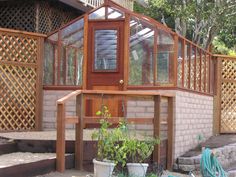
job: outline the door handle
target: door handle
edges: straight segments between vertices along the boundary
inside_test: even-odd
[[[124,84],[124,81],[122,79],[118,82],[122,85]]]

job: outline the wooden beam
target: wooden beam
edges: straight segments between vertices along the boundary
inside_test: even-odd
[[[170,98],[168,98],[168,121],[167,119],[168,123],[168,137],[167,154],[167,169],[170,170],[172,169],[174,161],[174,131],[175,133],[174,128],[174,98],[172,97]]]
[[[88,17],[87,13],[84,17],[84,49],[83,53],[84,57],[83,64],[83,74],[82,72],[83,80],[82,87],[83,89],[87,89],[87,71],[88,55],[88,29],[89,31],[88,24]]]
[[[161,138],[161,116],[160,118],[161,110],[161,96],[157,95],[159,96],[154,96],[154,135],[155,139],[156,137]],[[160,144],[159,144],[155,146],[153,154],[153,161],[158,163],[159,164],[160,164],[161,156],[161,152],[160,154],[161,148]]]
[[[130,33],[130,16],[129,14],[125,14],[124,31],[124,88],[122,89],[127,90],[129,74],[129,55],[130,57],[129,52],[130,52],[129,49],[130,48],[129,45],[130,41],[129,43]]]
[[[56,150],[56,158],[57,156],[56,163],[56,167],[57,171],[62,172],[66,171],[65,170],[65,104],[57,104],[57,133]]]
[[[42,130],[42,119],[43,103],[43,99],[42,101],[43,95],[43,63],[44,45],[44,39],[41,37],[38,38],[38,42],[37,51],[38,51],[37,58],[37,66],[36,73],[37,71],[36,86],[36,111],[35,113],[36,117],[35,124],[35,128],[37,131]]]
[[[80,122],[76,124],[75,138],[76,136],[75,145],[75,168],[79,170],[83,170],[83,130],[84,122],[83,124],[84,116],[84,112],[83,114],[84,108],[84,103],[83,95],[77,95],[76,100],[76,114],[78,117],[79,121]]]
[[[217,58],[216,63],[216,77],[217,79],[215,80],[216,82],[214,86],[216,89],[216,96],[214,96],[214,106],[213,111],[214,109],[213,120],[213,134],[216,135],[220,134],[221,118],[221,92],[222,76],[221,71],[222,73],[222,59]]]

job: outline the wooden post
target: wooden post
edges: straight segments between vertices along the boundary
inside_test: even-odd
[[[175,87],[177,86],[178,74],[178,35],[174,35],[174,58],[173,73],[173,82]]]
[[[167,169],[170,170],[171,170],[173,166],[173,162],[174,156],[173,158],[174,146],[174,114],[173,110],[174,106],[174,99],[173,97],[169,97],[168,100],[168,137],[167,154]]]
[[[57,133],[56,150],[56,167],[57,171],[62,172],[66,171],[65,170],[65,107],[64,103],[58,103],[57,106]]]
[[[80,122],[76,124],[76,129],[75,134],[76,132],[75,138],[76,136],[75,145],[75,168],[79,170],[83,170],[83,115],[84,117],[83,112],[84,109],[83,104],[83,94],[79,94],[81,95],[77,95],[76,100],[76,114],[78,117],[79,121],[77,122]]]
[[[213,133],[214,135],[218,135],[220,133],[220,129],[221,113],[221,92],[222,76],[221,71],[222,73],[222,60],[218,58],[215,58],[216,64],[216,77],[214,86],[216,90],[216,96],[214,96],[214,105],[213,126]]]
[[[124,86],[123,90],[127,90],[128,83],[129,67],[129,44],[130,40],[129,42],[130,32],[130,15],[126,13],[125,15],[124,32],[124,60]]]
[[[155,96],[154,97],[154,137],[157,138],[155,137],[161,138],[161,119],[160,115],[161,111],[161,96],[159,95]],[[160,163],[160,147],[161,147],[159,143],[157,146],[156,144],[153,154],[153,161],[158,163],[159,165]]]
[[[88,15],[85,15],[84,18],[84,47],[83,52],[84,56],[83,63],[83,70],[82,77],[83,79],[82,88],[85,89],[87,88],[87,71],[88,55],[88,29],[89,31],[88,22]]]
[[[42,84],[43,78],[43,64],[44,46],[44,38],[40,37],[38,37],[38,41],[37,50],[38,51],[37,58],[37,66],[36,73],[37,71],[36,88],[36,101],[37,99],[36,108],[36,115],[35,126],[35,130],[39,131],[42,130],[42,121],[43,103],[43,99],[42,101],[43,95],[43,82]]]

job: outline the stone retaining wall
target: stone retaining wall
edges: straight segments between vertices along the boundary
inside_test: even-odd
[[[218,148],[212,149],[212,151],[217,158],[224,169],[228,169],[230,166],[235,164],[236,162],[236,142],[235,144],[231,144]],[[200,170],[200,165],[201,155],[197,155],[199,156],[187,157],[179,157],[178,160],[178,164],[176,164],[176,170],[186,171],[187,172],[196,170]]]

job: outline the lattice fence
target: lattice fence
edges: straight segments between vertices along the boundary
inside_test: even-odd
[[[26,31],[31,32],[36,32],[45,34],[53,31],[57,29],[66,23],[77,17],[81,15],[81,12],[70,7],[62,3],[56,1],[52,2],[44,0],[44,1],[31,0],[31,1],[20,0],[18,1],[14,1],[0,2],[0,27]]]
[[[18,34],[15,32],[8,32],[0,28],[0,96],[0,131],[11,130],[29,130],[36,129],[36,125],[38,120],[37,110],[40,108],[36,106],[39,101],[39,97],[36,95],[39,95],[39,81],[37,81],[39,70],[38,61],[40,60],[39,55],[41,51],[40,44],[40,37],[33,36],[29,35]]]
[[[236,59],[222,59],[222,66],[221,77],[222,82],[221,83],[221,128],[221,133],[231,133],[236,132]]]

